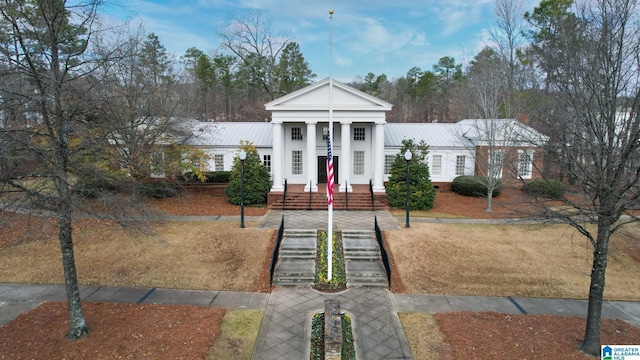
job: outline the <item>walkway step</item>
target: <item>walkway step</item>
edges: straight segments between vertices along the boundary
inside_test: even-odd
[[[354,288],[388,288],[388,283],[387,275],[381,260],[380,250],[375,237],[375,232],[368,230],[343,230],[342,235],[345,260],[347,287]]]
[[[274,285],[282,287],[312,287],[315,277],[315,264],[316,244],[317,230],[299,229],[285,229],[279,253],[279,259],[274,272]]]

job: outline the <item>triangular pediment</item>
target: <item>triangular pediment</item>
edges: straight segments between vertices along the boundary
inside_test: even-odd
[[[332,87],[333,109],[338,111],[343,110],[391,111],[392,105],[384,101],[337,81],[333,79],[327,78],[270,102],[265,105],[267,111],[306,110],[326,110],[329,108],[330,88],[330,83]]]

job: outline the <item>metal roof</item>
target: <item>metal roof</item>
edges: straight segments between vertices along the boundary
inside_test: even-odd
[[[412,139],[416,142],[423,140],[429,147],[436,148],[448,148],[465,147],[471,145],[467,140],[460,138],[461,129],[456,123],[387,123],[385,126],[385,147],[402,147],[402,140],[408,139]]]
[[[224,146],[235,147],[239,146],[241,141],[249,141],[256,147],[272,147],[272,124],[269,122],[206,122],[192,121],[192,127],[193,137],[186,141],[186,145],[209,146]]]

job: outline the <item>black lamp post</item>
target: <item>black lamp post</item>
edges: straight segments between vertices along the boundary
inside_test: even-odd
[[[241,162],[241,217],[240,228],[245,228],[244,219],[244,162],[246,158],[247,155],[244,149],[242,149],[239,154],[239,158]]]
[[[412,157],[412,153],[408,148],[405,152],[404,156],[407,163],[406,180],[406,222],[405,227],[408,228],[410,227],[409,213],[410,199],[410,183],[409,164]]]

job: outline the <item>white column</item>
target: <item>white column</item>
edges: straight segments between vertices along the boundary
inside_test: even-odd
[[[384,181],[384,162],[385,158],[384,153],[384,123],[375,123],[375,137],[374,151],[375,155],[374,164],[374,171],[373,192],[385,192]]]
[[[273,139],[272,148],[273,153],[272,156],[272,163],[273,183],[271,189],[272,192],[284,192],[283,179],[283,168],[284,170],[283,161],[283,127],[281,121],[272,120],[272,129],[273,133],[272,135]]]
[[[341,179],[341,183],[339,189],[341,191],[347,191],[351,192],[352,188],[351,184],[350,177],[352,166],[351,153],[351,149],[350,145],[352,139],[350,130],[351,126],[351,122],[342,120],[341,123],[341,155],[339,159],[340,165],[340,171],[339,175]]]
[[[306,153],[307,153],[305,166],[307,174],[307,181],[305,185],[304,191],[306,192],[311,191],[316,192],[318,191],[317,180],[317,167],[316,144],[316,129],[317,121],[313,120],[306,121],[307,129],[307,134]]]

